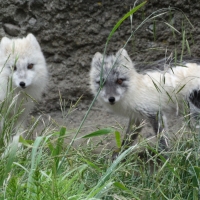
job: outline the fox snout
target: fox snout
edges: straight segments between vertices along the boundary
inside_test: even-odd
[[[115,102],[115,97],[109,97],[109,99],[108,99],[111,105],[112,103],[112,106]]]
[[[22,89],[26,88],[26,83],[22,81],[19,83],[19,84],[21,88],[24,88]]]

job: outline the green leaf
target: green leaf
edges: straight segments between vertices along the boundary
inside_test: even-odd
[[[121,148],[121,140],[120,133],[117,131],[115,131],[115,136],[116,144],[118,148]]]
[[[154,155],[158,155],[162,162],[166,164],[167,168],[179,179],[180,179],[179,175],[175,170],[173,166],[168,162],[168,159],[167,159],[161,154],[156,150],[150,146],[148,144],[148,149],[149,149],[154,153],[156,154]]]
[[[133,194],[133,192],[127,188],[121,183],[119,182],[115,182],[113,185],[118,188],[129,193],[130,194],[134,197],[134,199],[140,200],[140,198],[139,198]]]
[[[194,169],[196,174],[199,179],[200,177],[200,167],[196,166],[194,166]]]
[[[66,131],[66,127],[61,127],[59,134],[59,138],[58,138],[55,150],[53,154],[55,156],[59,155],[61,151],[64,140],[63,136],[65,135]]]
[[[86,159],[82,158],[81,160],[85,161],[89,166],[96,170],[100,172],[102,172],[102,170],[96,165],[92,162]]]
[[[28,180],[27,187],[29,192],[27,194],[27,198],[31,197],[31,188],[33,184],[33,176],[34,172],[38,165],[40,160],[41,160],[42,157],[41,152],[39,154],[38,151],[39,147],[42,142],[44,138],[45,137],[40,136],[36,138],[34,143],[33,144],[31,155],[31,168],[28,176]]]
[[[157,91],[161,93],[161,91],[155,82],[152,80],[153,83]]]
[[[184,88],[186,84],[185,84],[175,93],[177,94]]]
[[[52,155],[53,155],[54,151],[54,147],[52,143],[53,142],[48,141],[47,144],[50,150]]]
[[[8,176],[12,169],[13,162],[16,160],[16,154],[18,146],[19,136],[15,136],[14,135],[13,140],[11,144],[9,149],[6,149],[5,156],[9,156],[8,157],[5,168],[5,175],[4,173],[2,177],[0,177],[1,180],[0,181],[0,186],[2,186],[5,178]]]
[[[99,188],[100,188],[106,184],[106,183],[114,172],[115,172],[118,165],[121,161],[135,149],[137,148],[137,145],[136,145],[129,147],[129,148],[120,154],[117,158],[110,166],[107,170],[99,180],[95,187],[94,186],[88,195],[88,199],[92,197],[98,193]]]
[[[106,129],[101,129],[92,133],[86,135],[80,138],[87,138],[94,137],[102,135],[106,135],[107,134],[112,133],[115,131],[111,128],[104,128]]]
[[[33,144],[33,140],[25,140],[21,135],[19,138],[19,143],[23,144],[24,146],[31,147],[31,144]]]
[[[126,19],[133,14],[140,8],[145,5],[147,1],[146,1],[142,3],[132,9],[121,18],[114,27],[110,33],[108,37],[107,42],[108,43],[112,36],[124,20]]]
[[[196,166],[191,166],[190,170],[189,168],[189,172],[193,177],[192,176],[193,183],[193,187],[199,187],[200,185],[199,186],[200,174],[200,167]]]
[[[123,190],[129,190],[121,183],[117,182],[116,181],[113,185]]]
[[[165,91],[169,98],[169,102],[171,100],[174,104],[174,102],[170,95],[167,91]]]
[[[65,135],[66,131],[66,127],[61,127],[60,131],[59,134],[60,132],[60,137]]]

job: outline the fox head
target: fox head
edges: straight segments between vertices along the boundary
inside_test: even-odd
[[[24,89],[33,85],[37,85],[42,87],[42,81],[41,83],[42,78],[45,78],[42,76],[46,76],[46,65],[44,57],[42,52],[41,51],[40,46],[35,37],[33,34],[28,34],[27,37],[23,38],[14,39],[10,39],[6,37],[3,37],[0,44],[0,59],[1,64],[5,70],[9,71],[9,75],[12,79],[13,87],[17,88]]]
[[[91,66],[90,77],[91,88],[94,95],[96,95],[97,94],[99,89],[101,88],[98,98],[101,101],[108,104],[113,105],[120,101],[129,87],[129,74],[130,70],[135,70],[132,62],[125,49],[120,49],[116,54],[116,55],[107,56],[103,56],[102,54],[97,52],[94,56],[92,60]]]

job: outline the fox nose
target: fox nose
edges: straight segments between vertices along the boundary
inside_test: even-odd
[[[25,88],[26,85],[25,82],[20,82],[19,85],[23,88]]]
[[[108,99],[111,104],[114,104],[115,100],[115,97],[109,97],[109,99]]]

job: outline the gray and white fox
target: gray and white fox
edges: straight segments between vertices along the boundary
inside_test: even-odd
[[[8,105],[9,103],[8,109],[10,109],[10,116],[17,115],[15,114],[21,113],[18,118],[15,126],[23,126],[26,121],[27,116],[31,110],[34,106],[34,101],[40,100],[43,92],[47,85],[48,77],[48,73],[44,56],[42,52],[39,44],[37,40],[33,34],[29,34],[24,38],[20,38],[10,39],[6,37],[3,37],[0,44],[0,102],[3,106],[5,101],[9,100]],[[1,122],[1,130],[3,125],[4,122]],[[13,108],[9,108],[10,105]]]
[[[167,124],[167,118],[171,117],[171,115],[176,115],[184,111],[184,101],[188,101],[192,108],[192,112],[198,112],[200,107],[200,72],[199,75],[200,65],[193,63],[186,63],[185,67],[179,66],[174,67],[165,71],[149,71],[143,74],[136,71],[134,65],[125,49],[120,49],[115,55],[105,56],[97,52],[92,59],[90,75],[90,83],[92,92],[95,96],[100,88],[101,88],[98,99],[105,107],[117,114],[122,116],[129,117],[131,122],[134,117],[138,118],[139,122],[144,119],[147,119],[153,126],[155,133],[160,132],[159,125],[162,129],[162,121],[164,117],[165,125]],[[158,113],[162,115],[160,119]]]

